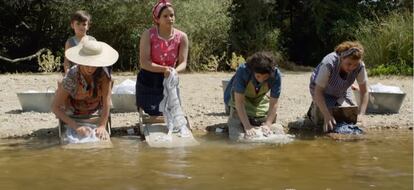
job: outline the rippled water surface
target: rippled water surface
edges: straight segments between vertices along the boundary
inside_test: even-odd
[[[224,135],[209,135],[196,137],[202,145],[189,148],[163,149],[156,149],[148,147],[145,142],[136,137],[112,137],[113,148],[105,149],[66,149],[61,147],[56,139],[0,140],[0,189],[40,189],[44,190],[67,189],[124,189],[128,190],[143,189],[213,189],[354,189],[413,189],[413,136],[411,130],[386,130],[381,132],[372,132],[368,134],[366,139],[351,142],[335,141],[326,137],[313,137],[302,139],[297,139],[289,144],[280,145],[258,144],[238,144],[227,141]]]

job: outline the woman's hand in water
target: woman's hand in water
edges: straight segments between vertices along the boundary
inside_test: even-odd
[[[169,77],[170,73],[171,73],[171,69],[173,68],[170,67],[166,67],[166,70],[164,72],[164,76],[165,78]]]
[[[329,115],[325,116],[324,117],[324,123],[323,128],[324,132],[327,132],[333,130],[336,124],[336,122],[334,118],[330,113]]]
[[[248,138],[253,136],[256,135],[255,129],[253,129],[257,126],[253,126],[249,125],[248,127],[244,127],[245,131],[245,138]]]
[[[96,138],[97,137],[101,140],[109,140],[109,135],[105,128],[105,126],[101,126],[95,129],[96,131],[95,130],[96,134]]]
[[[92,132],[90,128],[89,127],[81,126],[79,127],[77,127],[76,130],[77,134],[83,137],[90,135],[91,131]]]
[[[269,124],[265,122],[266,123],[262,123],[261,128],[263,132],[264,135],[266,136],[271,134],[271,129],[270,128],[271,124]]]
[[[362,126],[360,127],[365,127],[366,125],[366,115],[360,114],[359,113],[357,120],[357,125]]]

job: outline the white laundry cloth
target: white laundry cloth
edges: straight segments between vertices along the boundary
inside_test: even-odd
[[[403,94],[404,92],[397,86],[390,86],[384,85],[380,83],[378,83],[374,85],[370,85],[369,87],[369,91],[372,92],[386,93]]]
[[[163,93],[164,96],[159,106],[159,111],[163,113],[167,124],[169,136],[173,132],[179,132],[180,137],[188,137],[192,134],[187,127],[187,121],[184,113],[181,108],[180,101],[178,94],[178,90],[179,80],[177,73],[175,69],[170,69],[170,75],[166,78],[164,78],[163,85],[164,88]]]
[[[281,126],[276,126],[276,125],[272,127],[271,132],[272,130],[271,134],[265,135],[263,132],[262,128],[255,128],[254,130],[256,134],[252,137],[242,140],[242,142],[249,142],[266,143],[285,144],[289,143],[293,141],[295,136],[293,135],[286,134]]]
[[[128,79],[127,79],[118,85],[115,85],[112,90],[112,94],[135,94],[136,92],[136,82],[132,80]]]
[[[66,138],[65,140],[69,143],[87,143],[100,141],[100,140],[96,135],[96,130],[95,132],[96,126],[96,125],[85,123],[81,125],[88,127],[90,130],[91,131],[88,136],[84,136],[84,137],[79,136],[75,130],[69,127],[67,127]]]
[[[172,140],[172,136],[169,132],[169,134],[165,134],[156,136],[155,138],[155,142],[171,142]]]

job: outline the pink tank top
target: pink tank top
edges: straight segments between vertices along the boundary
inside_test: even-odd
[[[169,40],[164,39],[158,35],[158,30],[155,26],[149,30],[150,34],[151,50],[151,59],[154,63],[165,66],[175,67],[179,54],[179,49],[181,40],[182,32],[176,29],[174,29],[174,33],[172,38],[168,39]]]

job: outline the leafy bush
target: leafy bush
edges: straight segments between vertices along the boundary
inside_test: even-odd
[[[386,64],[382,64],[375,66],[375,67],[368,70],[368,74],[371,75],[412,75],[413,73],[413,68],[406,64],[390,64],[384,65]]]
[[[231,59],[229,61],[229,65],[232,70],[236,70],[239,66],[239,65],[244,63],[246,62],[244,57],[240,55],[238,55],[234,52],[233,51]]]
[[[360,40],[367,49],[366,62],[373,73],[379,72],[390,73],[412,73],[412,1],[304,1],[270,0],[181,0],[173,2],[176,13],[176,27],[187,33],[190,42],[188,68],[193,71],[214,70],[231,70],[232,53],[246,57],[258,51],[270,51],[276,55],[280,67],[295,69],[295,64],[316,66],[325,54],[331,51],[339,43],[345,40]],[[89,34],[113,46],[121,55],[114,69],[124,71],[138,70],[139,40],[144,30],[152,27],[151,8],[158,0],[74,0],[70,1],[52,0],[15,0],[13,1],[0,1],[0,35],[0,56],[11,58],[25,57],[42,48],[50,49],[53,55],[63,57],[64,42],[74,33],[69,24],[70,15],[77,10],[82,9],[88,11],[92,16],[92,23]],[[0,61],[0,72],[38,71],[41,66],[29,61],[18,64],[11,64]],[[408,8],[408,13],[401,12],[402,8]],[[391,13],[396,10],[400,13]]]
[[[357,31],[356,36],[359,41],[364,45],[365,51],[365,57],[364,59],[367,66],[370,70],[370,75],[391,74],[396,74],[413,75],[413,18],[412,13],[407,12],[399,13],[396,12],[383,19],[379,19],[376,21],[365,21],[359,24],[360,30]]]
[[[37,57],[37,60],[40,67],[39,66],[39,71],[45,72],[49,73],[47,72],[59,71],[62,64],[61,61],[61,57],[57,56],[55,57],[50,50],[49,51],[48,49],[46,54],[42,54]]]
[[[76,0],[77,3],[69,1],[61,1],[59,6],[66,7],[67,12],[71,13],[80,8],[87,10],[91,13],[93,23],[89,33],[94,36],[99,40],[106,42],[115,48],[120,54],[120,58],[118,62],[114,67],[119,70],[134,70],[138,69],[139,55],[139,45],[140,35],[147,29],[153,26],[152,20],[151,9],[156,2],[155,0],[131,0],[127,1],[111,0],[99,3],[95,1],[88,1]],[[193,0],[189,1],[173,1],[174,8],[176,13],[176,27],[188,34],[190,45],[188,69],[195,71],[206,70],[211,70],[212,66],[208,64],[210,58],[216,54],[222,53],[226,49],[230,19],[227,15],[227,9],[230,4],[229,0],[222,1],[218,0],[205,1],[201,0]],[[75,8],[74,4],[79,4],[84,6]]]
[[[222,56],[210,55],[209,57],[205,57],[205,59],[207,62],[207,64],[202,64],[198,65],[199,69],[205,71],[217,71],[220,65],[223,61],[225,61],[226,56],[224,52]]]
[[[223,52],[221,56],[213,55],[208,56],[210,57],[205,58],[207,62],[207,64],[205,64],[199,65],[201,71],[217,71],[224,66],[231,68],[229,69],[235,71],[239,66],[239,65],[244,63],[246,62],[243,56],[239,55],[238,55],[234,52],[230,55],[233,55],[228,60],[226,52]],[[229,70],[227,69],[220,69],[223,70]]]
[[[275,25],[275,9],[277,5],[276,1],[262,0],[257,1],[245,0],[232,0],[233,6],[229,9],[232,20],[230,34],[229,38],[231,43],[229,52],[235,52],[244,56],[248,56],[258,51],[268,51],[273,52],[278,51],[278,46],[277,46],[279,34],[279,29]]]
[[[63,52],[64,43],[67,37],[66,33],[69,26],[69,19],[62,15],[69,13],[58,10],[63,7],[58,7],[54,1],[41,0],[33,1],[17,0],[15,1],[0,1],[0,13],[1,11],[0,24],[1,28],[0,33],[0,54],[5,57],[12,58],[20,58],[32,54],[43,48],[49,49],[53,52],[59,51]],[[35,60],[31,61],[25,61],[18,64],[6,64],[7,66],[0,69],[0,72],[17,72],[26,71],[34,72],[39,71],[40,66],[35,64]]]
[[[229,0],[193,0],[189,1],[174,1],[176,13],[177,27],[187,34],[190,42],[189,51],[188,67],[191,71],[212,70],[216,70],[223,67],[225,64],[225,60],[223,56],[216,56],[222,54],[226,51],[228,44],[228,35],[231,23],[231,18],[228,16],[227,11],[231,5]]]

